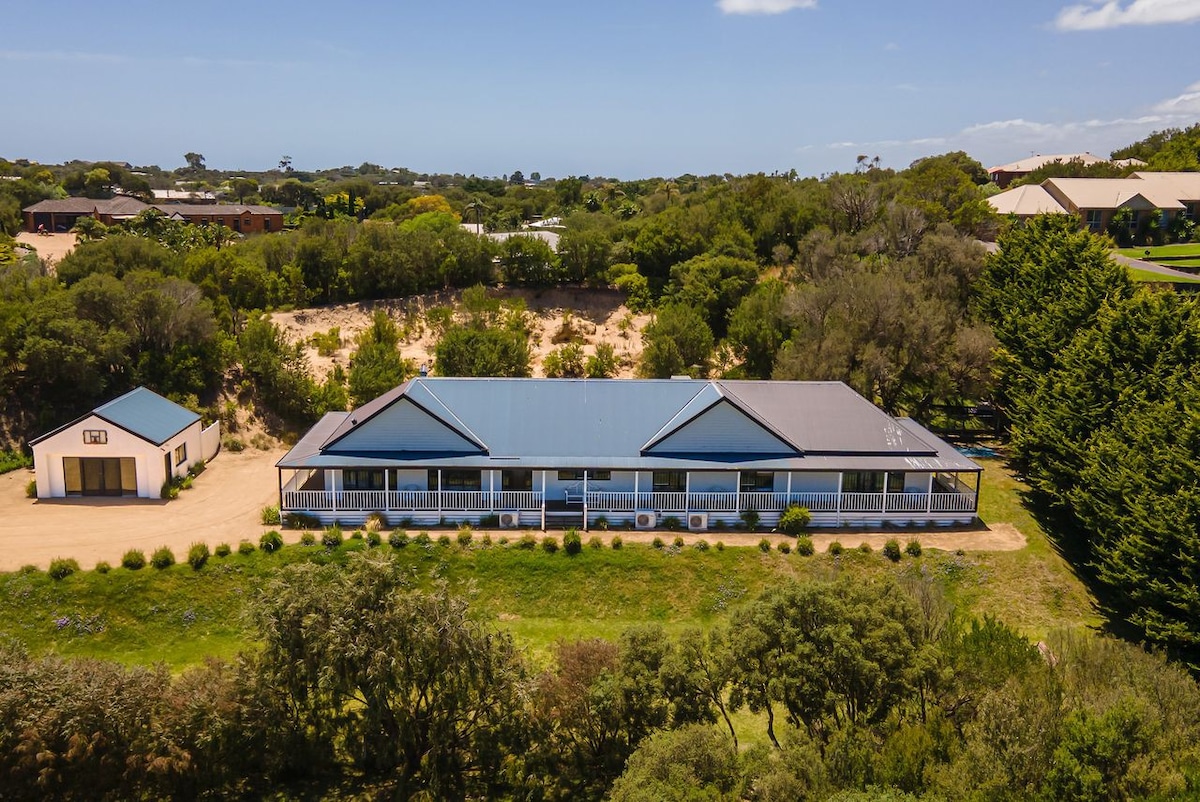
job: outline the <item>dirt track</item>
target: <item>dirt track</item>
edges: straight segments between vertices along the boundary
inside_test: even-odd
[[[148,554],[163,544],[171,547],[179,561],[193,542],[202,541],[213,547],[222,542],[235,546],[244,538],[256,543],[264,528],[260,523],[261,508],[278,502],[277,473],[273,465],[283,454],[282,450],[219,454],[200,477],[174,501],[98,498],[32,501],[24,497],[24,489],[33,472],[16,471],[0,477],[0,571],[15,570],[26,564],[46,568],[54,557],[74,557],[86,570],[102,559],[116,566],[127,549],[139,548]],[[850,549],[866,541],[877,551],[892,537],[904,544],[915,536],[925,548],[1006,551],[1024,548],[1025,537],[1009,523],[997,523],[980,529],[930,532],[836,530],[827,532],[815,530],[810,534],[818,551],[824,551],[835,540]],[[658,536],[668,543],[680,535],[688,545],[702,538],[712,544],[719,540],[728,546],[756,547],[764,534],[716,530],[702,533],[655,531],[588,532],[608,542],[615,533],[628,543],[648,543]],[[299,539],[299,532],[287,531],[283,534],[290,543]],[[766,535],[774,542],[792,539],[779,535]],[[505,532],[512,539],[521,533]]]

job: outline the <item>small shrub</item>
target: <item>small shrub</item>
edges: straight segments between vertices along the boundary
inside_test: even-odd
[[[809,524],[811,520],[811,514],[807,508],[799,505],[789,505],[780,516],[779,528],[783,533],[797,537]]]
[[[765,553],[769,552],[771,549],[771,543],[769,539],[764,537],[760,541],[758,545],[760,550]]]
[[[673,542],[673,546],[677,549],[681,549],[685,546],[685,542],[682,536],[677,536]]]
[[[898,562],[901,558],[901,551],[899,543],[896,539],[889,539],[885,544],[882,550],[885,557],[892,562]]]
[[[315,535],[309,531],[302,532],[299,543],[303,546],[314,546],[316,542]],[[218,556],[226,556],[219,553],[219,546],[218,549]],[[226,544],[226,554],[228,554],[228,547]]]
[[[231,437],[223,439],[222,448],[231,452],[232,453],[239,453],[244,451],[246,447],[245,442],[239,438]]]
[[[589,548],[594,549],[602,549],[604,545],[602,539],[598,536],[593,536],[589,539],[587,544]]]
[[[709,550],[710,547],[707,541],[703,539],[699,539],[694,545],[694,548],[698,551],[703,552]]]
[[[188,470],[189,475],[196,477],[203,473],[206,469],[207,465],[205,459],[200,459],[193,463]]]
[[[566,553],[571,556],[579,554],[582,550],[583,543],[581,537],[573,527],[567,531],[563,537],[563,548]]]
[[[959,548],[954,551],[955,555],[961,557],[965,556],[965,550],[961,548]]]
[[[537,545],[537,541],[534,535],[530,533],[527,533],[517,540],[516,545],[517,548],[523,550],[531,550],[535,549]]]
[[[509,545],[509,539],[505,536],[501,535],[497,542],[499,546],[503,547]]]
[[[193,486],[194,481],[194,477],[190,474],[182,479],[179,483],[179,488],[182,490],[190,490]]]
[[[791,550],[790,544],[785,541],[782,541],[777,544],[777,549],[780,553],[785,554],[790,554]]]
[[[25,492],[26,498],[33,499],[37,497],[37,487],[36,480],[29,480],[25,487]]]
[[[210,556],[210,550],[206,543],[200,542],[192,544],[189,548],[187,556],[187,560],[193,569],[197,571],[201,570],[207,562]]]
[[[414,544],[421,547],[428,547],[433,543],[427,530],[422,530],[413,540]]]
[[[912,557],[920,557],[922,554],[922,546],[918,539],[910,539],[905,546],[905,552]]]
[[[356,529],[350,534],[350,539],[355,540],[362,540],[364,536],[364,532],[360,529]]]
[[[382,542],[382,538],[378,531],[367,531],[365,538],[368,548],[372,548],[380,546]]]
[[[482,528],[494,528],[499,526],[499,514],[489,514],[487,515],[481,516],[479,526]]]
[[[870,554],[873,550],[870,544],[864,541],[858,546],[858,551],[864,554]]]
[[[799,536],[796,541],[795,552],[801,556],[810,556],[814,554],[815,549],[811,537],[805,536]]]
[[[844,546],[838,541],[834,541],[829,544],[828,553],[836,557],[842,555],[844,551]]]
[[[281,519],[279,507],[274,505],[269,505],[262,508],[260,512],[260,521],[263,526],[276,526],[281,525]]]
[[[444,547],[449,547],[452,542],[450,535],[446,534],[443,534],[438,537],[437,542],[439,546]]]
[[[94,569],[97,573],[102,574],[107,574],[111,569],[110,564],[106,561],[98,561]]]
[[[492,547],[493,543],[490,533],[484,533],[481,538],[480,543],[480,548],[488,548]]]
[[[409,537],[406,531],[402,529],[397,529],[392,532],[388,538],[389,545],[393,548],[398,549],[407,547],[409,543]]]
[[[372,532],[378,532],[387,527],[387,520],[385,515],[380,512],[372,512],[366,518],[364,525],[365,530],[369,533]]]
[[[602,531],[607,531],[609,528],[609,521],[605,515],[601,515],[596,517],[595,524],[596,528]]]
[[[248,556],[255,553],[256,549],[253,543],[249,539],[244,539],[239,542],[238,549],[238,553],[243,556]]]
[[[712,529],[719,531],[723,531],[727,529],[727,524],[725,520],[720,518],[716,518],[712,523]]]
[[[549,554],[557,553],[559,547],[558,541],[552,536],[547,536],[542,539],[541,544],[542,549]]]
[[[740,520],[747,530],[753,531],[758,528],[760,521],[760,515],[757,510],[752,508],[744,511],[739,515]]]
[[[283,539],[278,531],[272,530],[265,533],[260,537],[259,547],[263,552],[272,553],[278,551],[283,547]]]
[[[725,544],[721,541],[717,541],[715,545],[715,549],[720,552],[725,550]]]
[[[473,534],[471,529],[465,525],[459,529],[457,536],[457,542],[460,547],[465,549],[470,547],[473,539]]]
[[[217,557],[222,558],[229,556],[232,550],[228,543],[221,543],[215,548],[214,553]],[[304,533],[310,537],[310,541],[307,545],[312,545],[312,537],[311,533]]]
[[[618,550],[622,549],[623,545],[623,540],[620,535],[614,535],[611,540],[610,545],[613,550]]]
[[[283,525],[289,528],[298,529],[320,528],[320,520],[315,516],[303,513],[288,513],[283,520]]]
[[[146,563],[145,553],[138,549],[130,549],[123,555],[121,563],[123,567],[132,570],[139,570],[145,567]]]
[[[48,575],[55,580],[61,580],[79,570],[79,565],[76,560],[68,558],[56,558],[51,561],[48,571]]]
[[[676,516],[666,516],[662,521],[662,526],[669,531],[675,531],[681,528],[681,520]]]
[[[167,500],[173,500],[178,498],[179,494],[179,486],[171,480],[166,480],[163,484],[160,490],[160,498]]]
[[[654,549],[663,549],[665,544],[661,537],[655,536],[651,544]]]
[[[344,541],[342,531],[338,525],[334,524],[324,531],[321,540],[322,544],[325,548],[330,550],[338,548],[342,546]]]
[[[166,546],[161,546],[153,552],[150,561],[153,567],[160,570],[165,569],[175,564],[175,557],[171,549]]]

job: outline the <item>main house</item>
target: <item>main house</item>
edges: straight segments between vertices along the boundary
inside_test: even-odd
[[[415,378],[353,411],[328,413],[278,462],[281,512],[306,515],[326,523],[358,524],[375,512],[394,525],[495,521],[505,527],[594,526],[602,516],[610,525],[660,526],[671,516],[693,530],[734,523],[753,510],[764,525],[774,525],[789,504],[807,507],[814,525],[967,524],[975,520],[980,467],[909,418],[892,418],[840,382]]]
[[[30,441],[34,459],[38,499],[74,496],[134,496],[144,498],[158,498],[166,479],[184,476],[196,461],[211,459],[219,448],[220,432],[218,422],[203,430],[199,415],[143,387],[139,387],[94,409],[80,418]]]

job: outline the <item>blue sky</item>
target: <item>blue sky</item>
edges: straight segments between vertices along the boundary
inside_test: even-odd
[[[898,168],[923,155],[963,149],[989,166],[1037,153],[1106,152],[1158,129],[1200,121],[1200,0],[584,0],[310,3],[63,2],[46,4],[0,0],[0,63],[10,88],[0,139],[0,156],[44,161],[117,159],[174,169],[187,151],[201,152],[211,167],[266,170],[288,153],[299,170],[371,162],[429,172],[585,174],[625,178],[795,169],[805,176],[852,169],[860,153]]]

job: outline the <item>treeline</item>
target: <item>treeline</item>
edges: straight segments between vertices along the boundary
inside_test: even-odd
[[[1200,122],[1182,129],[1170,128],[1154,132],[1144,139],[1112,152],[1112,158],[1116,159],[1137,158],[1147,162],[1150,170],[1163,171],[1193,171],[1200,170]]]
[[[1200,310],[1193,296],[1135,287],[1122,266],[1111,261],[1103,241],[1078,230],[1073,218],[1042,217],[1001,237],[999,252],[990,258],[981,282],[981,305],[1001,346],[997,354],[998,396],[1012,420],[1011,458],[1032,486],[1038,507],[1055,520],[1052,529],[1077,567],[1095,582],[1099,598],[1115,622],[1132,628],[1132,637],[1169,652],[1195,669],[1200,665],[1200,606],[1195,603],[1200,580],[1194,556],[1200,548]]]
[[[961,621],[926,581],[785,584],[736,610],[726,625],[667,638],[656,625],[631,628],[618,639],[558,643],[546,668],[535,668],[506,635],[472,617],[465,601],[442,588],[415,590],[408,571],[388,557],[359,555],[346,566],[291,565],[261,591],[254,606],[261,649],[230,662],[213,661],[180,674],[94,661],[30,656],[7,644],[0,660],[0,794],[7,798],[101,799],[255,797],[290,793],[387,796],[402,799],[678,800],[913,799],[1081,799],[1182,798],[1200,790],[1200,690],[1182,671],[1133,647],[1091,636],[1063,635],[1037,647],[995,620]],[[744,708],[760,713],[758,725],[735,713]]]

